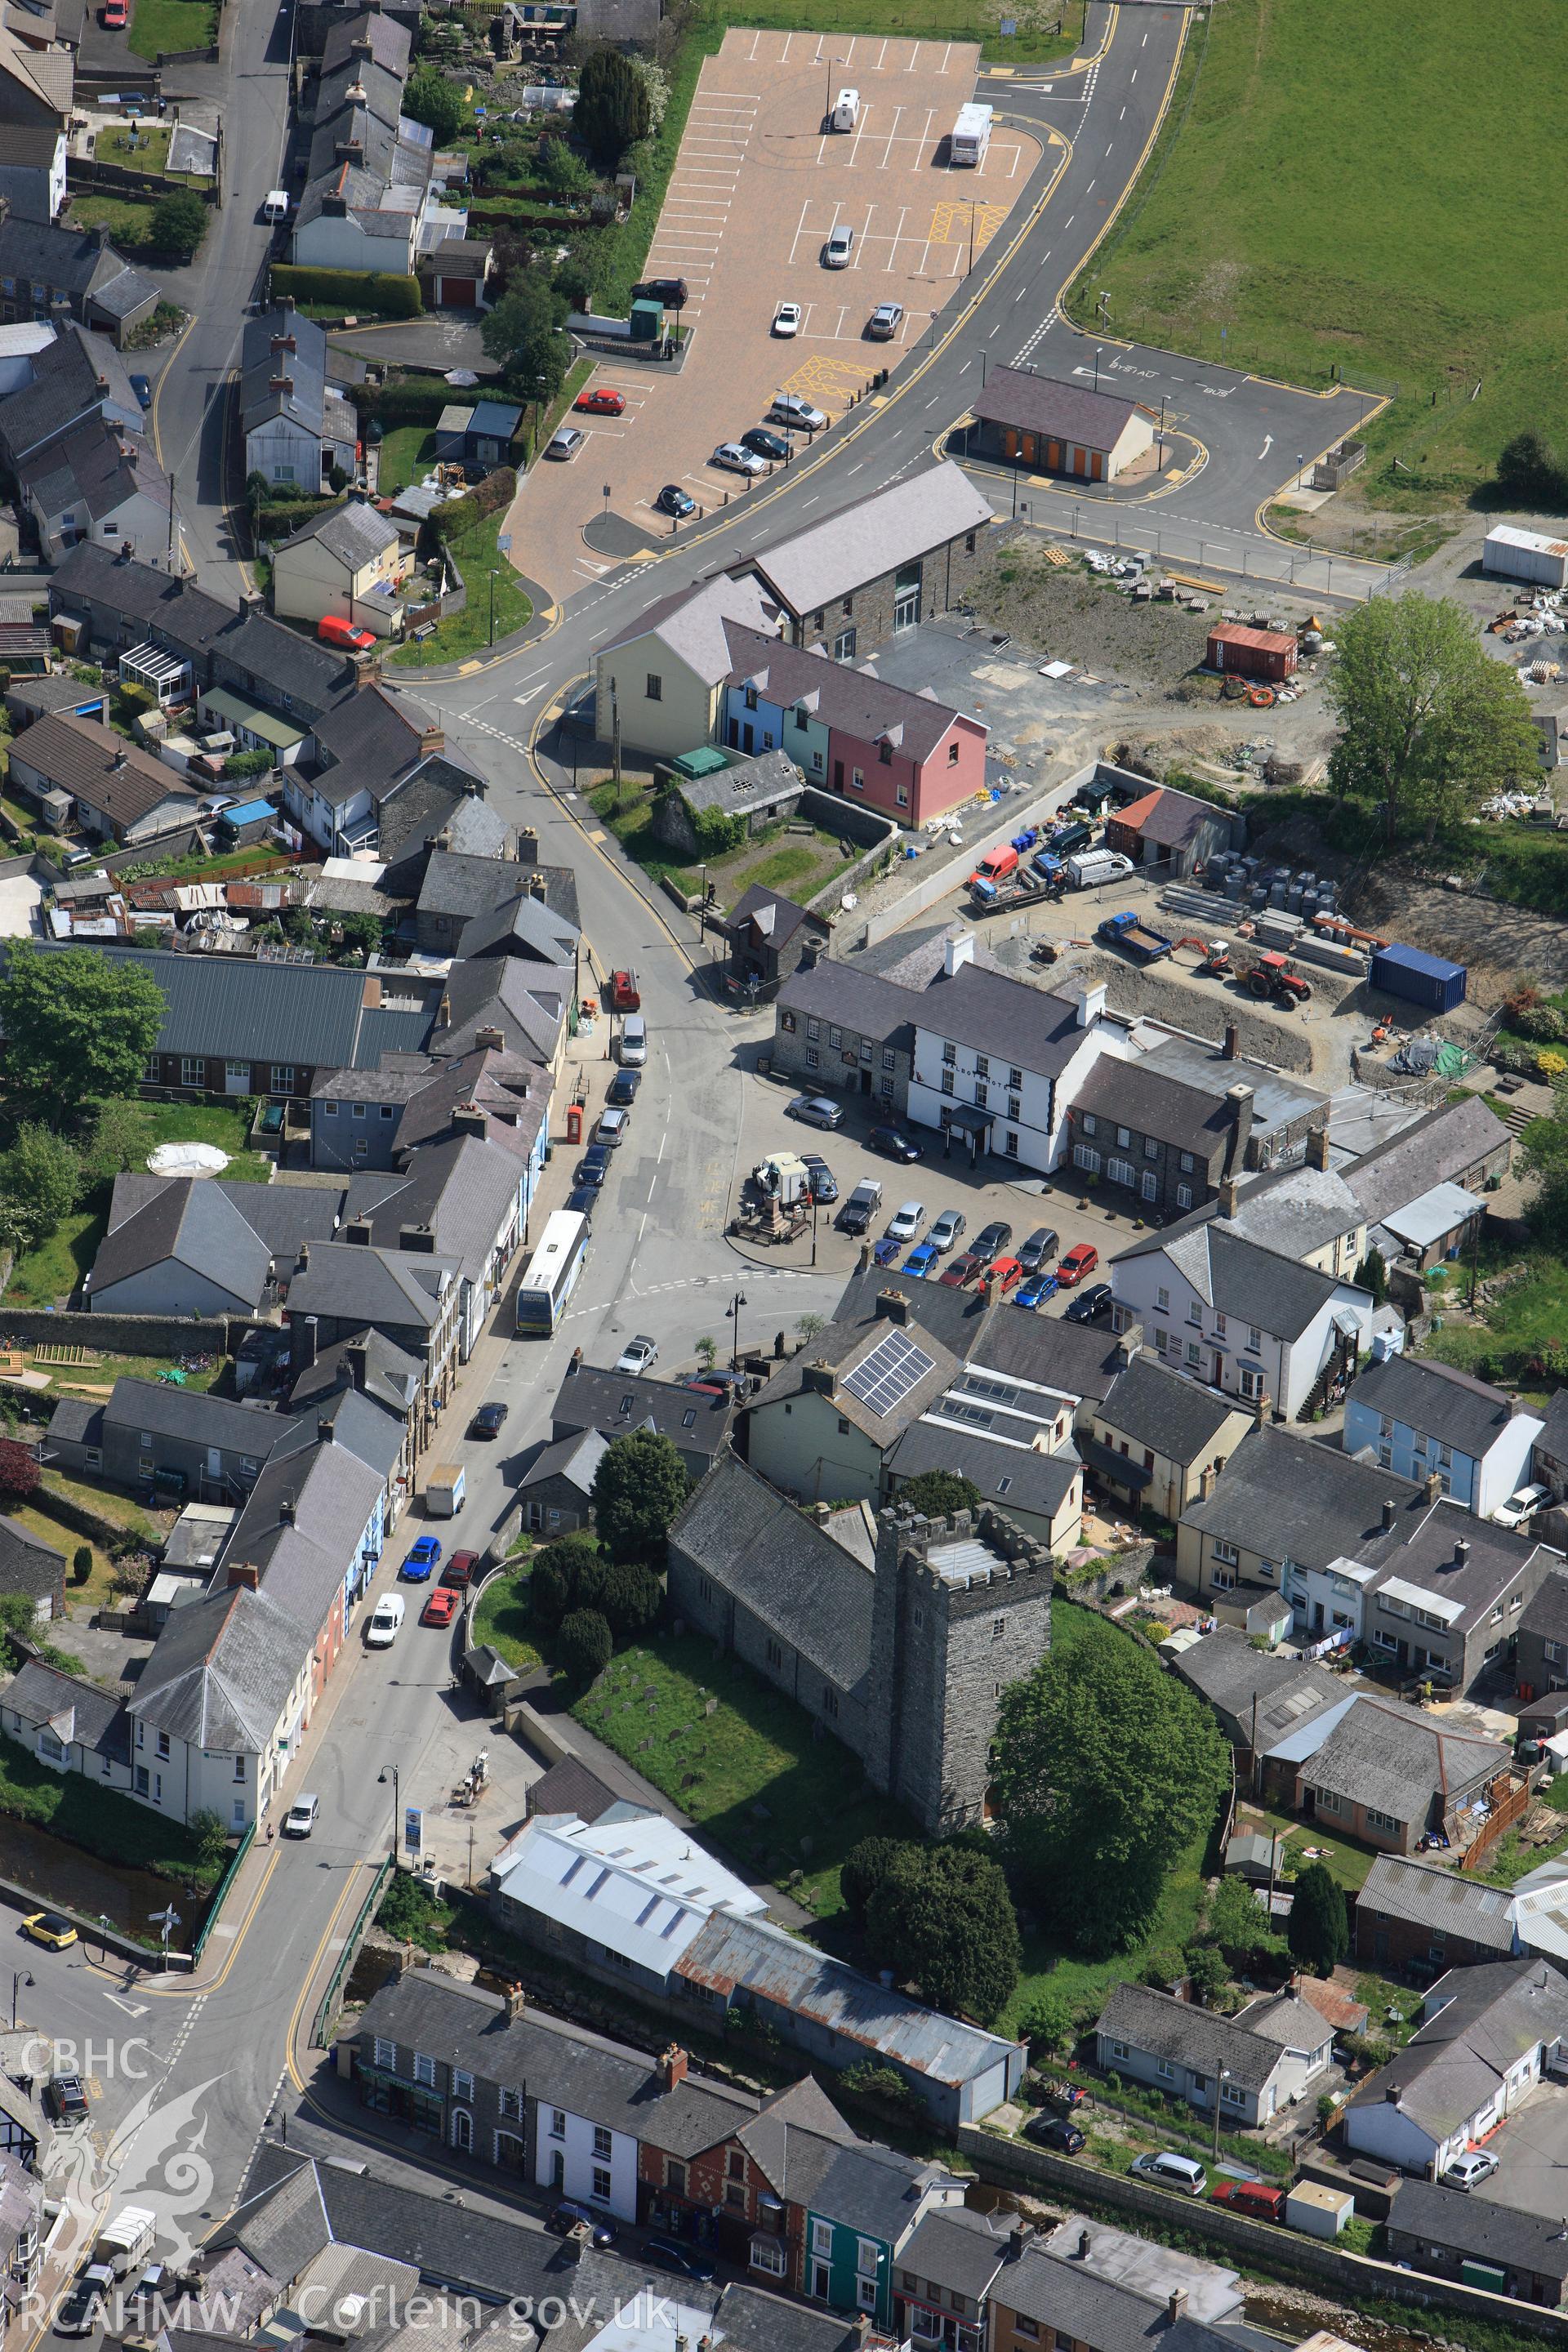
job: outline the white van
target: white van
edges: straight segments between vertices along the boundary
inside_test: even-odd
[[[833,130],[841,132],[852,131],[857,127],[860,104],[858,89],[847,87],[837,93],[831,118]]]
[[[158,2219],[153,2210],[128,2204],[100,2232],[93,2252],[98,2262],[108,2264],[120,2280],[146,2262],[153,2252]]]
[[[1201,2164],[1174,2151],[1164,2150],[1142,2155],[1134,2159],[1130,2170],[1136,2177],[1194,2196],[1203,2196],[1207,2186],[1205,2169]]]
[[[641,1014],[632,1013],[624,1017],[617,1044],[618,1058],[623,1066],[640,1067],[647,1063],[647,1034],[646,1022]]]
[[[285,190],[274,189],[268,192],[264,201],[263,209],[264,217],[270,224],[275,225],[288,220],[289,207],[289,197]]]

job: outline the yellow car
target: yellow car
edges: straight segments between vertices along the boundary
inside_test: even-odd
[[[78,1931],[70,1922],[59,1914],[46,1910],[25,1917],[22,1923],[23,1933],[36,1943],[54,1950],[63,1950],[78,1941]]]

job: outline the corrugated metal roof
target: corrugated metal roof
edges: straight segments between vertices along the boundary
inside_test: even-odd
[[[719,1905],[761,1912],[761,1899],[696,1843],[688,1831],[661,1817],[649,1815],[633,1822],[584,1823],[535,1822],[516,1842],[500,1884],[502,1896],[578,1932],[662,1978],[668,1975],[708,1916]]]
[[[1282,653],[1295,648],[1296,639],[1289,634],[1253,628],[1239,624],[1221,623],[1209,631],[1209,642],[1220,641],[1271,653]]]

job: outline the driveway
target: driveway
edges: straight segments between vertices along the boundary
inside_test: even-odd
[[[1568,2090],[1546,2084],[1487,2141],[1488,2149],[1500,2158],[1500,2170],[1470,2193],[1489,2202],[1561,2221],[1568,2206]]]
[[[480,329],[471,315],[435,315],[401,324],[384,324],[362,330],[334,330],[329,341],[361,358],[441,371],[467,369],[487,378],[499,374],[499,368],[484,353]]]

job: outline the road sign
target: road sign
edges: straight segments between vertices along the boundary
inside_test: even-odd
[[[511,544],[511,533],[502,533],[498,535],[498,550],[504,553],[509,553]]]
[[[410,1853],[416,1853],[421,1850],[421,1833],[422,1810],[409,1805],[405,1810],[405,1843]]]

